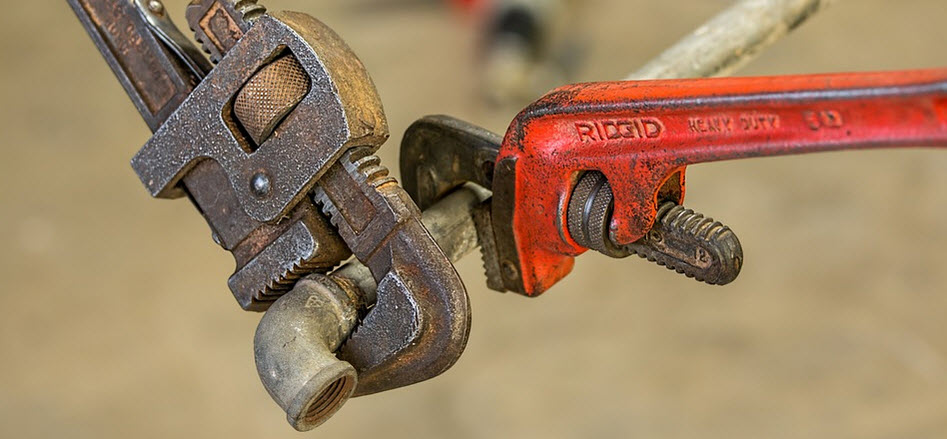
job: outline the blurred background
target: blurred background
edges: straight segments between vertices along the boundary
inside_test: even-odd
[[[439,378],[411,387],[350,401],[333,419],[309,435],[323,437],[764,438],[939,438],[947,436],[947,193],[947,152],[907,150],[827,154],[693,166],[688,173],[688,206],[727,222],[742,239],[746,260],[741,278],[726,287],[708,287],[636,258],[614,260],[590,254],[579,259],[572,275],[537,300],[488,291],[476,253],[457,265],[469,291],[474,313],[469,348],[456,366]],[[0,19],[0,128],[5,146],[0,164],[0,437],[149,438],[182,437],[298,437],[257,379],[251,340],[260,315],[240,311],[225,283],[234,266],[230,255],[211,243],[209,229],[187,201],[151,200],[127,162],[149,136],[149,131],[64,1],[6,1]],[[269,0],[268,8],[304,11],[319,18],[343,36],[368,67],[384,101],[392,135],[380,156],[395,169],[401,134],[415,118],[434,113],[452,114],[502,133],[517,107],[484,104],[477,25],[444,1]],[[784,74],[947,66],[947,9],[943,0],[852,0],[839,2],[764,53],[740,74]],[[730,3],[722,0],[588,0],[571,16],[583,49],[572,80],[619,80]],[[166,0],[181,27],[186,0]]]

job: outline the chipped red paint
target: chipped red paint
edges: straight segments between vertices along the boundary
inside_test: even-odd
[[[891,72],[769,77],[587,83],[562,87],[547,94],[520,113],[507,131],[498,161],[515,160],[515,181],[496,181],[493,185],[512,185],[515,203],[512,228],[525,295],[539,295],[571,271],[574,257],[586,251],[568,236],[565,217],[570,193],[579,173],[597,169],[608,178],[615,195],[615,209],[611,225],[612,235],[618,243],[632,243],[651,229],[656,213],[658,191],[678,172],[681,181],[671,180],[663,197],[682,201],[684,193],[683,175],[686,165],[711,161],[851,149],[917,146],[947,146],[947,69]]]

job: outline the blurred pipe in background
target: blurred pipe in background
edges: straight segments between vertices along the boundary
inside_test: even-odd
[[[578,1],[564,0],[451,0],[469,13],[482,16],[481,67],[481,94],[490,104],[519,106],[534,100],[550,89],[574,81],[574,73],[581,61],[581,37],[575,26]],[[835,0],[739,0],[625,79],[691,78],[729,75],[751,61],[764,49],[777,41]]]
[[[726,76],[731,74],[748,63],[766,48],[796,28],[816,13],[837,0],[741,0],[711,19],[638,70],[624,79],[629,80],[688,78]]]

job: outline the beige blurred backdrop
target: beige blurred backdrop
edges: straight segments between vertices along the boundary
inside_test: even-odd
[[[827,154],[693,166],[689,173],[688,205],[729,223],[742,239],[747,261],[740,279],[726,287],[708,287],[641,260],[583,256],[572,275],[537,300],[486,290],[478,256],[471,255],[457,266],[469,289],[474,315],[469,347],[457,365],[441,377],[407,388],[351,401],[312,437],[748,438],[947,438],[947,192],[947,152],[909,150]],[[240,311],[225,284],[234,267],[231,257],[212,243],[207,226],[186,201],[151,200],[127,163],[150,134],[64,1],[5,1],[0,18],[0,126],[4,144],[0,172],[0,437],[149,438],[186,437],[298,437],[259,383],[252,359],[252,338],[259,315]],[[380,155],[393,168],[402,132],[415,118],[432,113],[449,113],[501,132],[515,112],[484,107],[476,97],[473,28],[440,2],[269,0],[269,8],[305,11],[323,20],[344,37],[368,67],[384,100],[393,136]],[[847,0],[829,9],[769,50],[741,74],[773,74],[947,66],[947,4],[942,0]],[[578,22],[589,44],[579,80],[620,79],[727,4],[724,0],[593,0],[585,2]],[[180,22],[186,0],[167,0]]]

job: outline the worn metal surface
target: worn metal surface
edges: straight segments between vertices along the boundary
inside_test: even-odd
[[[455,188],[467,182],[472,182],[487,188],[492,187],[493,171],[502,138],[493,132],[461,120],[446,115],[433,115],[424,117],[411,124],[404,134],[399,155],[403,187],[422,210],[426,209]]]
[[[623,251],[627,254],[636,254],[641,257],[700,281],[715,285],[724,285],[734,281],[741,271],[743,260],[742,246],[736,235],[726,225],[672,202],[665,202],[660,205],[654,226],[644,237],[633,243],[623,246]]]
[[[127,1],[99,0],[67,0],[104,58],[107,62],[148,126],[154,131],[171,115],[187,97],[200,79],[185,62],[175,56],[151,31],[151,27],[135,5]]]
[[[261,320],[254,336],[254,352],[257,371],[266,390],[286,412],[289,423],[298,430],[303,431],[314,428],[332,416],[352,394],[358,380],[355,368],[349,363],[339,360],[334,353],[341,345],[357,322],[360,305],[358,297],[351,294],[324,275],[312,275],[296,283],[293,290],[279,298]]]
[[[195,38],[210,56],[212,62],[217,63],[237,42],[247,31],[252,23],[266,12],[265,6],[258,5],[256,0],[192,0],[186,11],[186,18],[191,29],[195,34]]]
[[[730,75],[756,57],[760,52],[793,30],[822,9],[838,0],[741,0],[711,19],[626,78],[626,80],[690,78]]]
[[[490,190],[468,184],[453,191],[422,212],[422,222],[447,257],[453,261],[457,261],[477,247],[479,238],[478,229],[472,216],[464,213],[473,211],[491,196]],[[330,275],[336,279],[348,279],[357,288],[366,303],[375,303],[377,285],[369,268],[356,260],[344,265]]]
[[[516,169],[502,174],[498,166],[494,181],[494,207],[501,202],[499,188],[510,188],[516,209],[510,225],[494,217],[498,243],[507,235],[515,242],[521,268],[522,292],[532,296],[543,292],[571,271],[574,256],[586,251],[567,232],[566,208],[577,177],[584,171],[596,170],[605,175],[614,192],[615,205],[609,232],[616,245],[629,244],[643,237],[654,225],[659,201],[681,202],[684,194],[684,170],[687,164],[731,159],[849,149],[906,146],[947,146],[947,69],[874,73],[575,84],[555,90],[522,111],[509,127],[498,161]]]
[[[592,249],[611,257],[620,258],[635,254],[692,278],[711,284],[723,285],[733,281],[739,275],[743,259],[742,248],[736,235],[726,226],[719,222],[669,201],[661,201],[663,194],[657,195],[660,204],[654,225],[645,236],[631,244],[619,245],[613,239],[610,230],[614,208],[614,198],[610,184],[602,173],[589,170],[581,175],[571,193],[566,217],[568,234],[580,245]],[[675,181],[665,187],[679,184]]]
[[[424,117],[414,122],[405,132],[401,146],[400,161],[404,187],[420,207],[429,206],[458,186],[470,182],[486,188],[492,188],[497,156],[502,139],[499,135],[480,127],[449,116],[438,115]],[[507,291],[504,272],[509,276],[514,276],[515,266],[499,254],[500,249],[495,238],[492,199],[488,199],[478,205],[470,213],[464,212],[458,216],[472,216],[481,250],[487,286],[498,291]],[[512,216],[513,204],[504,204],[496,208],[508,210],[506,217]],[[509,245],[503,245],[504,250],[511,249]]]
[[[262,312],[271,302],[290,289],[296,280],[307,274],[315,272],[327,272],[349,257],[351,253],[331,227],[326,219],[311,202],[301,202],[287,218],[273,224],[250,222],[256,226],[237,246],[231,249],[238,268],[228,280],[228,285],[243,309]],[[222,207],[219,218],[223,222],[239,219],[242,215],[224,216],[224,211],[232,211],[232,206],[213,204]],[[209,192],[213,187],[206,187]]]
[[[312,187],[328,166],[351,144],[380,145],[388,136],[386,121],[377,92],[360,61],[334,32],[316,19],[304,14],[281,12],[262,16],[249,31],[135,156],[131,164],[153,197],[174,198],[181,195],[177,185],[183,176],[201,160],[212,159],[221,165],[240,204],[250,217],[261,222],[274,221],[285,215]],[[255,151],[233,123],[231,101],[257,71],[285,50],[293,54],[312,81],[310,92],[283,121],[284,128]],[[250,183],[252,177],[262,171],[273,182],[271,191],[261,196],[253,192]]]
[[[572,237],[578,244],[612,257],[620,257],[627,255],[611,240],[609,228],[614,207],[613,195],[607,179],[600,173],[596,171],[586,171],[577,180],[570,195],[567,210],[567,229]]]
[[[369,148],[355,148],[345,153],[319,182],[315,196],[355,256],[369,268],[377,285],[375,304],[343,346],[341,357],[354,365],[359,373],[359,385],[355,393],[361,395],[374,393],[415,383],[434,377],[453,365],[465,348],[469,332],[470,310],[465,288],[453,266],[421,223],[420,211],[404,190],[396,183]]]

